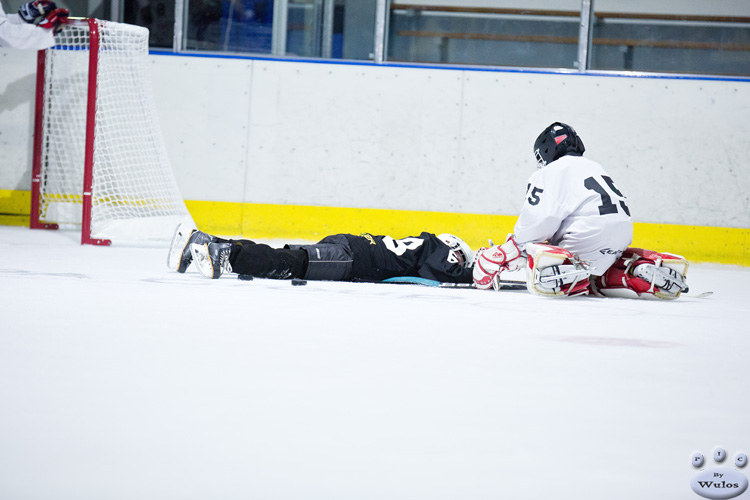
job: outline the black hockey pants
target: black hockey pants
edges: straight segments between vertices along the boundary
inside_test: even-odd
[[[304,278],[312,280],[343,281],[351,280],[353,261],[353,253],[348,241],[344,235],[339,234],[326,237],[317,244],[309,245],[289,245],[285,247],[293,250],[300,249],[306,251],[308,258],[308,265]]]
[[[257,244],[249,240],[232,240],[232,247],[229,260],[234,273],[251,275],[258,278],[281,279],[303,278],[313,280],[346,281],[351,280],[352,262],[352,251],[344,235],[333,235],[325,238],[315,245],[287,245],[283,248],[277,249],[264,244]]]

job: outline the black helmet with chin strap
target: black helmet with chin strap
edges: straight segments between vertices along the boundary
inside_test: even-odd
[[[582,156],[585,150],[583,142],[572,127],[566,124],[559,122],[555,122],[549,126],[539,135],[534,144],[534,153],[537,163],[539,169],[563,156],[568,155]]]

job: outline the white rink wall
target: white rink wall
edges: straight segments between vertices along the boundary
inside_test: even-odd
[[[515,215],[520,208],[527,178],[535,167],[531,151],[535,136],[552,121],[561,120],[575,126],[587,147],[586,156],[602,163],[627,197],[636,222],[750,228],[750,170],[745,167],[750,129],[750,79],[735,79],[567,74],[538,71],[498,71],[485,68],[461,69],[162,55],[151,55],[154,91],[168,151],[184,199],[195,200]],[[33,120],[35,53],[0,51],[0,190],[29,190]]]

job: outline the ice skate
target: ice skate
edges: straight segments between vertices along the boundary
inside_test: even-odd
[[[198,230],[181,223],[177,227],[172,240],[168,256],[167,264],[169,269],[181,273],[185,273],[193,260],[190,245],[194,243],[200,244],[214,242],[214,237]]]
[[[640,278],[650,283],[662,292],[671,295],[676,295],[681,292],[687,292],[688,288],[685,277],[676,270],[666,266],[651,264],[641,264],[634,267],[632,272],[633,276]]]
[[[689,289],[686,276],[689,263],[682,256],[637,248],[628,248],[623,254],[601,277],[597,278],[594,288],[594,293],[600,296],[674,300]]]
[[[220,243],[215,242],[211,243],[204,243],[200,244],[194,243],[190,244],[190,250],[198,268],[201,274],[207,278],[218,279],[223,273],[227,273],[233,271],[229,262],[229,258],[231,251],[231,243]]]

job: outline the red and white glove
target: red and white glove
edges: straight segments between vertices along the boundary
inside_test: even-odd
[[[36,26],[46,29],[51,29],[55,35],[62,29],[62,25],[68,23],[69,10],[64,8],[57,8],[47,14],[41,22]]]
[[[504,244],[488,248],[483,248],[479,249],[476,255],[473,270],[473,278],[476,288],[481,289],[490,289],[493,285],[493,280],[499,271],[504,270],[508,270],[513,271],[518,269],[522,266],[523,262],[519,248],[513,239],[509,238]]]
[[[18,10],[18,13],[21,18],[28,23],[34,23],[37,19],[46,15],[57,8],[55,3],[49,0],[36,0],[21,5]]]

